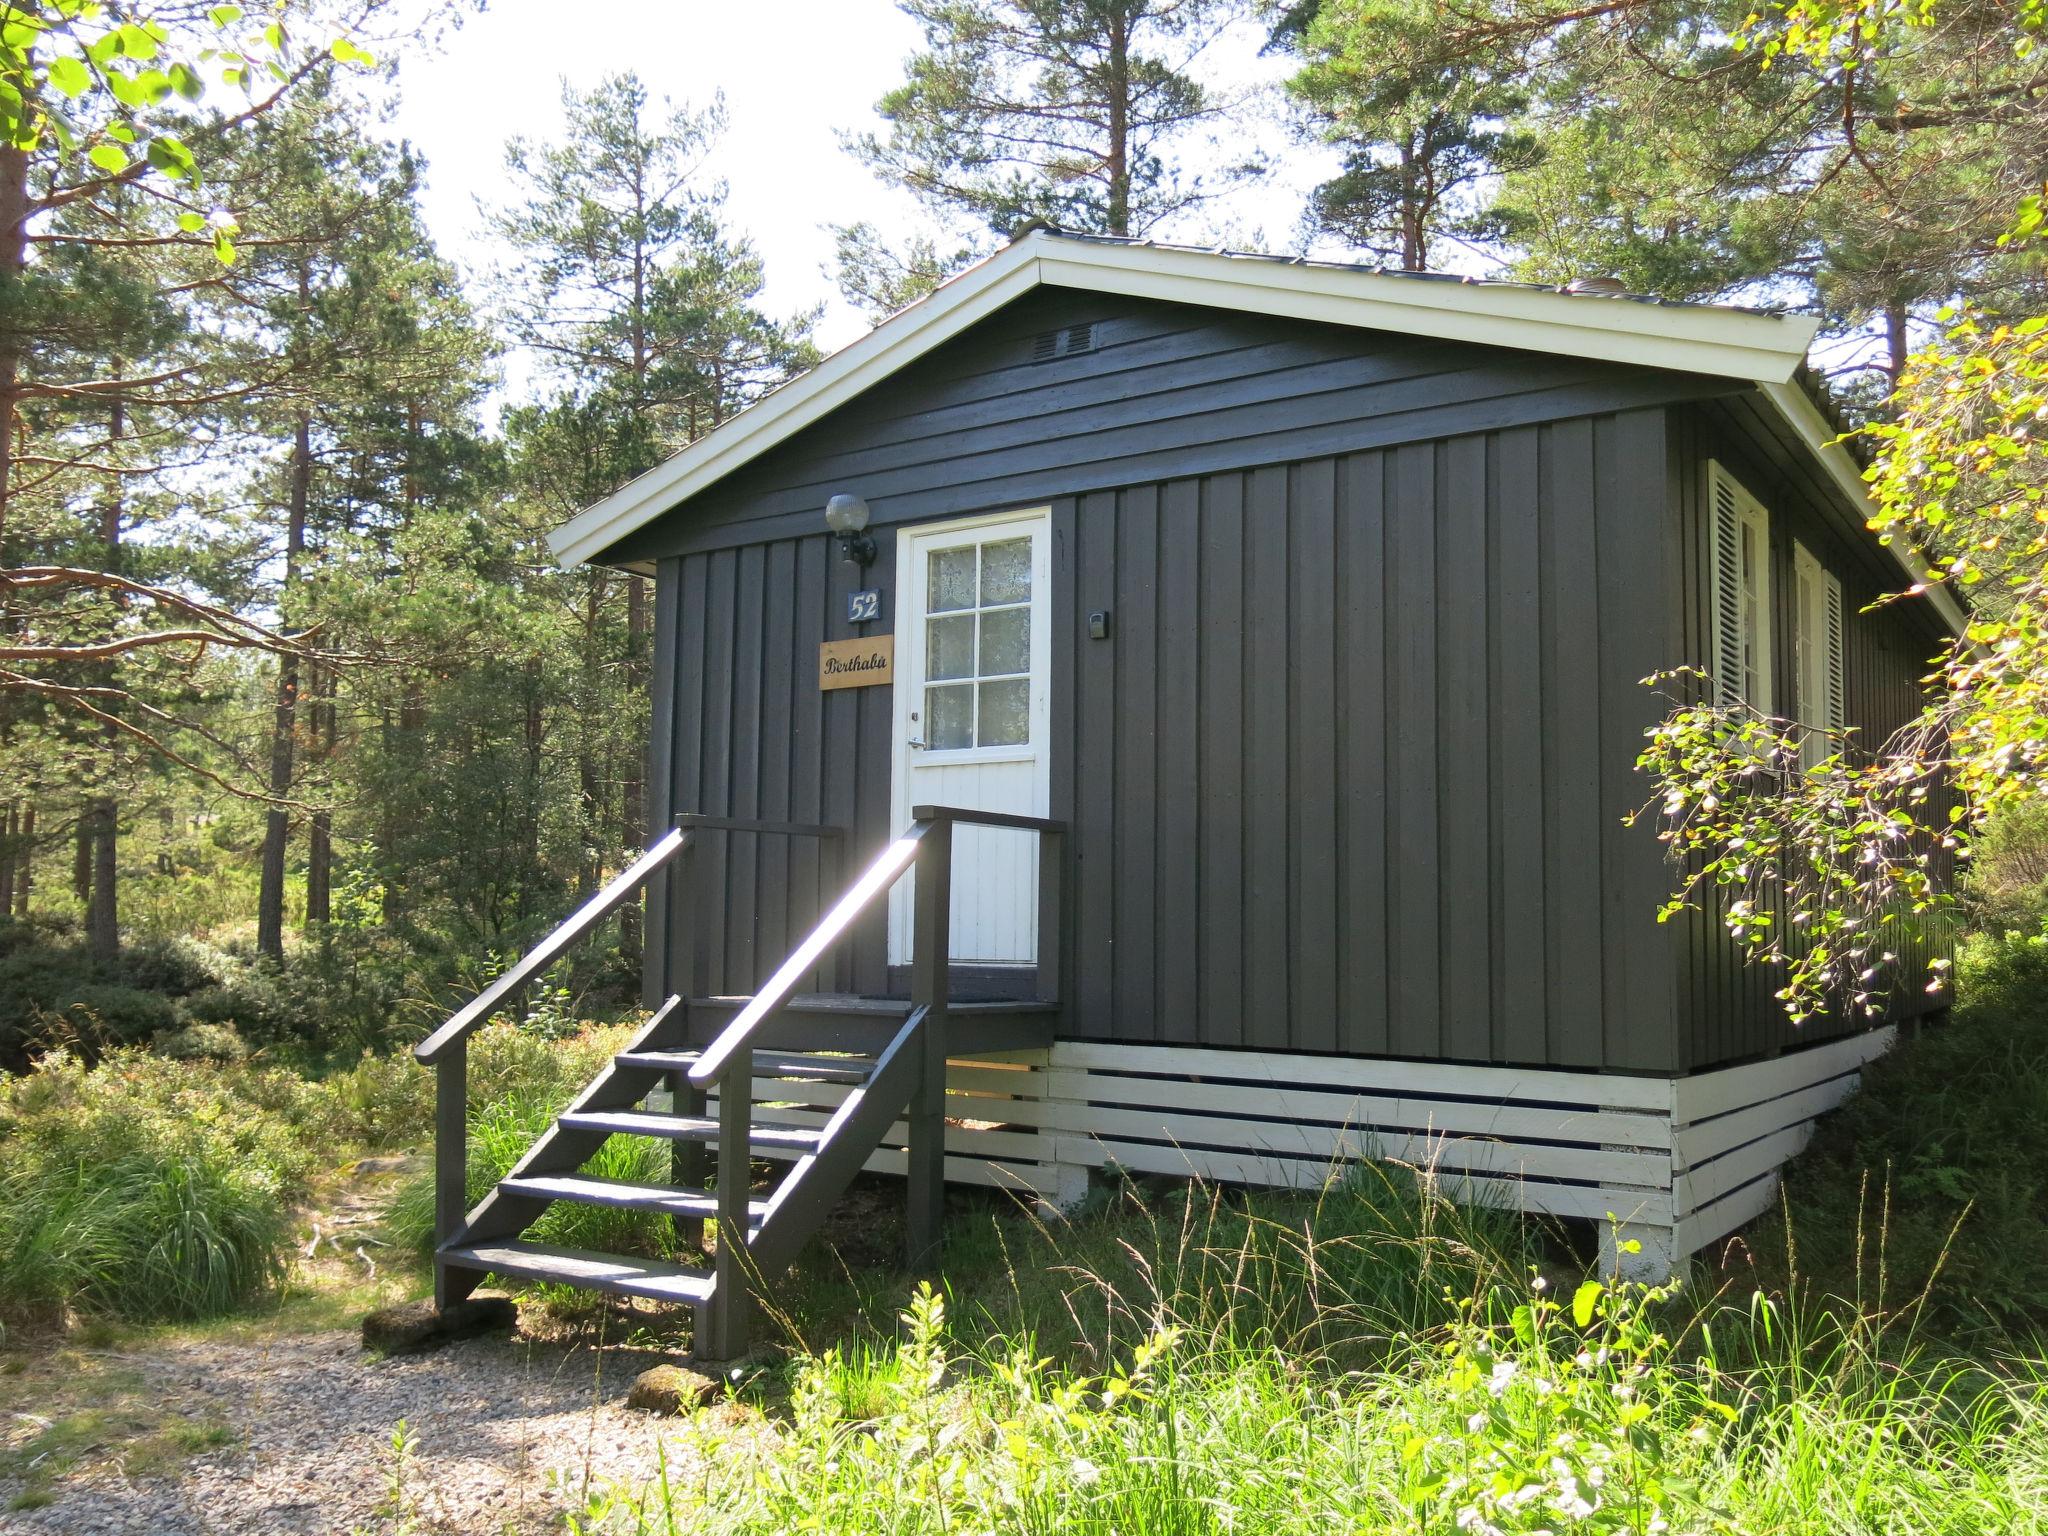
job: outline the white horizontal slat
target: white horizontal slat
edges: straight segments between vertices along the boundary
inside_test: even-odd
[[[1680,1173],[1673,1179],[1673,1204],[1681,1218],[1701,1210],[1760,1176],[1777,1169],[1803,1149],[1812,1136],[1812,1123],[1806,1122],[1753,1142],[1699,1168]]]
[[[1494,1139],[1417,1134],[1298,1122],[1253,1120],[1220,1115],[1181,1114],[1159,1109],[1124,1109],[1056,1100],[1047,1106],[1051,1127],[1075,1133],[1183,1145],[1241,1148],[1331,1162],[1379,1158],[1420,1166],[1455,1168],[1513,1175],[1611,1181],[1624,1184],[1662,1183],[1669,1173],[1669,1154],[1595,1150]]]
[[[1680,1220],[1676,1232],[1676,1252],[1682,1256],[1694,1253],[1768,1211],[1776,1201],[1780,1178],[1776,1171],[1772,1171]]]
[[[1680,1129],[1675,1138],[1674,1163],[1680,1169],[1694,1168],[1743,1145],[1790,1126],[1807,1122],[1835,1107],[1854,1092],[1860,1081],[1860,1075],[1851,1073]]]
[[[1362,1089],[1384,1094],[1429,1093],[1452,1095],[1482,1102],[1537,1101],[1668,1112],[1671,1102],[1671,1080],[1537,1069],[1462,1065],[1402,1060],[1310,1056],[1183,1047],[1110,1045],[1090,1042],[1056,1042],[1050,1052],[1054,1069],[1167,1074],[1309,1087]]]
[[[950,1141],[945,1166],[946,1181],[1049,1195],[1058,1191],[1057,1170],[1049,1165],[1032,1162],[1014,1163],[964,1153],[955,1155]],[[903,1177],[907,1169],[907,1154],[901,1146],[884,1146],[868,1157],[863,1164],[865,1171]],[[793,1161],[798,1154],[782,1149],[759,1149],[752,1155],[776,1161]]]
[[[1308,1190],[1319,1189],[1341,1170],[1326,1160],[1166,1146],[1083,1137],[1061,1137],[1057,1144],[1058,1160],[1093,1166],[1113,1164],[1132,1172],[1198,1177],[1251,1185]],[[1599,1220],[1611,1213],[1623,1219],[1671,1223],[1669,1198],[1662,1190],[1599,1188],[1451,1173],[1434,1180],[1438,1188],[1449,1197],[1469,1203]]]
[[[1673,1123],[1683,1126],[1801,1089],[1859,1067],[1887,1051],[1897,1038],[1896,1026],[1885,1027],[1745,1065],[1703,1073],[1676,1081],[1673,1102]]]
[[[945,1127],[948,1152],[1006,1159],[1037,1161],[1049,1156],[1049,1139],[1038,1132],[997,1130],[949,1124]],[[813,1128],[821,1127],[830,1116],[826,1111],[776,1106],[757,1106],[757,1124]],[[896,1121],[884,1132],[881,1139],[886,1144],[902,1145],[907,1140],[907,1128],[902,1121]]]
[[[1180,1079],[1137,1077],[1097,1071],[1055,1070],[1045,1074],[1048,1096],[1055,1100],[1164,1107],[1384,1130],[1591,1142],[1607,1146],[1658,1148],[1670,1145],[1670,1123],[1661,1115],[1588,1107],[1564,1109],[1441,1099],[1396,1098],[1260,1084],[1195,1082]]]
[[[1043,1119],[1033,1117],[1044,1103],[1039,1097],[1017,1098],[978,1092],[964,1092],[949,1082],[945,1112],[959,1118],[1041,1124]],[[853,1084],[757,1078],[753,1085],[753,1100],[761,1106],[796,1105],[826,1109],[835,1108],[856,1090]],[[708,1101],[715,1104],[718,1098],[714,1093]]]

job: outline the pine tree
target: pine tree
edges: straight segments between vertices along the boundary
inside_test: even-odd
[[[1528,101],[1521,83],[1470,60],[1456,65],[1430,60],[1427,50],[1401,46],[1403,36],[1428,35],[1437,7],[1422,0],[1312,0],[1285,15],[1275,32],[1275,44],[1293,48],[1304,62],[1289,85],[1319,137],[1344,148],[1342,172],[1314,190],[1306,220],[1314,229],[1407,270],[1425,270],[1439,241],[1483,237],[1484,190],[1490,179],[1523,164],[1531,155],[1530,139],[1515,126]],[[1403,68],[1389,66],[1404,51],[1410,60]]]
[[[1246,13],[1239,0],[901,0],[901,7],[924,31],[925,48],[907,62],[908,79],[877,104],[890,130],[849,139],[848,148],[883,179],[909,189],[943,221],[961,220],[1004,238],[1026,219],[1040,218],[1066,229],[1119,236],[1153,235],[1258,174],[1264,159],[1243,135],[1244,99],[1198,78],[1199,57],[1223,30]],[[920,264],[915,252],[904,264],[914,273]]]
[[[704,159],[725,124],[722,102],[695,111],[655,101],[638,77],[626,72],[584,93],[564,87],[565,136],[552,144],[516,139],[507,149],[507,167],[524,200],[494,213],[491,224],[515,258],[501,278],[500,305],[512,335],[538,357],[549,392],[542,401],[508,415],[514,482],[529,508],[559,522],[713,427],[817,356],[807,338],[815,313],[777,320],[759,306],[763,268],[751,245],[723,223],[724,186],[705,172]],[[567,691],[573,714],[582,841],[579,886],[595,885],[620,852],[645,841],[643,750],[652,609],[643,576],[591,569],[562,578],[562,599],[575,615],[576,674]],[[637,960],[637,913],[622,919],[622,949]],[[530,708],[537,713],[559,701],[536,690]]]

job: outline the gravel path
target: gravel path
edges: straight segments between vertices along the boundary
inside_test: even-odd
[[[180,1476],[129,1480],[105,1465],[57,1481],[54,1501],[41,1509],[0,1511],[0,1531],[75,1536],[269,1536],[273,1533],[381,1533],[398,1529],[390,1508],[393,1428],[403,1418],[418,1442],[405,1489],[414,1530],[479,1536],[556,1531],[585,1486],[649,1482],[656,1472],[656,1438],[664,1439],[672,1477],[701,1464],[701,1446],[685,1422],[624,1410],[621,1400],[634,1375],[661,1357],[617,1347],[596,1348],[489,1338],[457,1343],[426,1355],[367,1362],[353,1333],[331,1332],[244,1345],[211,1341],[122,1356],[119,1363],[141,1375],[161,1403],[195,1419],[227,1421],[234,1444],[189,1460]],[[708,1412],[732,1425],[745,1411],[727,1405]],[[15,1491],[0,1482],[0,1504]]]

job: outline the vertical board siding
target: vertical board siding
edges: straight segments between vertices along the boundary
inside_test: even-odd
[[[1774,693],[1788,704],[1794,696],[1792,629],[1794,619],[1793,542],[1803,542],[1844,585],[1846,721],[1865,745],[1875,746],[1916,717],[1923,704],[1919,684],[1942,640],[1924,605],[1894,604],[1866,612],[1879,597],[1897,590],[1903,578],[1883,567],[1853,528],[1845,534],[1831,496],[1776,444],[1751,412],[1717,407],[1673,412],[1668,471],[1683,531],[1677,547],[1685,566],[1684,660],[1700,666],[1712,652],[1712,616],[1703,572],[1710,568],[1710,529],[1704,501],[1706,461],[1717,458],[1764,504],[1770,515]],[[1682,1065],[1694,1068],[1768,1055],[1867,1028],[1878,1020],[1848,1016],[1815,1018],[1794,1026],[1777,1000],[1778,972],[1747,961],[1721,925],[1718,904],[1711,902],[1680,924],[1679,1005]],[[1947,999],[1923,991],[1927,962],[1941,951],[1932,933],[1921,932],[1886,942],[1901,958],[1882,1020],[1897,1020],[1942,1007]]]
[[[1109,894],[1082,898],[1076,1037],[1334,1053],[1662,1070],[1675,1058],[1675,945],[1653,919],[1663,868],[1652,831],[1620,824],[1644,793],[1632,767],[1655,703],[1639,680],[1677,649],[1660,548],[1677,530],[1665,489],[1666,419],[1654,410],[1501,431],[1078,498],[1072,553],[1059,553],[1053,578],[1076,589],[1062,644],[1072,656],[1071,736],[1055,741],[1055,813],[1074,816],[1095,883],[1107,849]],[[1114,596],[1110,640],[1089,639],[1085,615],[1110,603]],[[1610,887],[1615,869],[1643,911],[1627,912]],[[1625,951],[1603,941],[1608,926],[1627,936]]]
[[[1678,646],[1660,551],[1676,524],[1666,501],[1666,413],[1656,408],[1088,493],[1053,503],[1052,811],[1073,824],[1067,1034],[1089,1040],[1662,1071],[1675,1060],[1675,947],[1652,919],[1662,871],[1651,831],[1619,824],[1644,791],[1631,769],[1652,704],[1638,681]],[[848,875],[889,837],[889,689],[816,690],[815,645],[844,634],[843,599],[858,578],[822,535],[685,555],[661,568],[674,594],[671,808],[831,822],[851,829],[844,872],[816,850],[737,835],[705,841],[699,990],[750,990],[817,909],[818,886]],[[887,988],[879,914],[836,970],[836,984],[867,992]],[[889,531],[869,583],[893,581]],[[1090,638],[1092,612],[1109,614],[1108,638]]]
[[[663,894],[668,940],[664,985],[693,994],[745,993],[756,987],[815,923],[827,898],[880,849],[888,834],[888,689],[821,691],[816,686],[817,645],[853,633],[844,622],[846,595],[861,579],[824,534],[662,561],[658,574],[656,674],[673,700],[673,711],[658,709],[652,817],[688,812],[840,826],[851,834],[836,847],[814,839],[735,833],[700,833],[689,856],[687,897]],[[858,932],[850,954],[836,957],[823,979],[834,987],[882,990],[886,975],[883,928],[871,920]],[[883,554],[863,579],[883,591],[884,614],[893,613],[892,539],[883,537]]]

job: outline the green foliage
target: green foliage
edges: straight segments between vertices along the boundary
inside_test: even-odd
[[[1963,916],[1972,930],[1995,937],[2011,933],[2032,934],[2048,926],[2048,805],[2030,803],[2014,806],[1986,817],[1971,839],[1969,859],[1963,870],[1958,893]]]
[[[291,1074],[170,1060],[135,1051],[117,1051],[93,1068],[65,1055],[50,1056],[0,1090],[0,1306],[13,1313],[63,1307],[142,1321],[215,1317],[258,1298],[282,1279],[288,1261],[288,1215],[334,1125],[320,1092]]]
[[[876,105],[889,131],[848,139],[851,151],[885,180],[908,189],[942,219],[964,218],[1005,238],[1026,218],[1044,218],[1065,229],[1139,237],[1259,174],[1264,164],[1225,138],[1238,103],[1196,76],[1198,57],[1222,26],[1245,8],[1228,0],[898,0],[924,34],[924,48],[907,62],[907,78]]]
[[[564,1105],[593,1079],[630,1038],[632,1025],[585,1025],[558,1018],[551,1029],[545,1012],[523,1024],[502,1020],[486,1024],[469,1038],[467,1084],[476,1111],[502,1101]],[[434,1097],[434,1070],[421,1065],[408,1051],[386,1053],[365,1051],[348,1069],[330,1075],[322,1084],[349,1139],[373,1147],[416,1147],[431,1140]]]
[[[1023,1335],[964,1346],[940,1296],[921,1288],[886,1355],[819,1352],[791,1366],[789,1411],[728,1444],[708,1422],[695,1426],[720,1474],[598,1492],[569,1523],[578,1536],[737,1536],[747,1532],[922,1533],[954,1530],[1176,1536],[1186,1533],[1371,1531],[1406,1536],[1753,1531],[1808,1536],[1854,1531],[2041,1532],[2037,1491],[2048,1461],[2040,1404],[2048,1363],[2021,1360],[2006,1377],[1957,1372],[1951,1363],[1892,1358],[1866,1333],[1807,1334],[1768,1302],[1713,1313],[1714,1328],[1683,1346],[1665,1331],[1678,1309],[1670,1292],[1588,1283],[1559,1301],[1535,1288],[1496,1288],[1434,1335],[1395,1340],[1375,1368],[1336,1378],[1283,1351],[1222,1344],[1165,1312],[1099,1368],[1079,1372],[1048,1359]],[[1715,1331],[1739,1337],[1751,1362],[1724,1367],[1710,1342]]]
[[[1925,1311],[1931,1323],[1951,1331],[2048,1327],[2048,1280],[2040,1259],[2048,1250],[2048,936],[1974,939],[1959,957],[1959,999],[1952,1021],[1906,1043],[1868,1069],[1861,1090],[1827,1120],[1788,1176],[1791,1239],[1797,1244],[1798,1270],[1825,1291],[1870,1305]]]
[[[1307,216],[1316,227],[1383,261],[1425,271],[1436,239],[1484,234],[1484,187],[1521,166],[1532,156],[1532,141],[1514,122],[1527,105],[1527,86],[1514,70],[1490,69],[1488,59],[1444,60],[1429,45],[1441,22],[1438,6],[1416,0],[1320,0],[1289,10],[1280,35],[1295,47],[1304,62],[1288,85],[1322,136],[1344,150],[1343,170],[1313,191]]]

